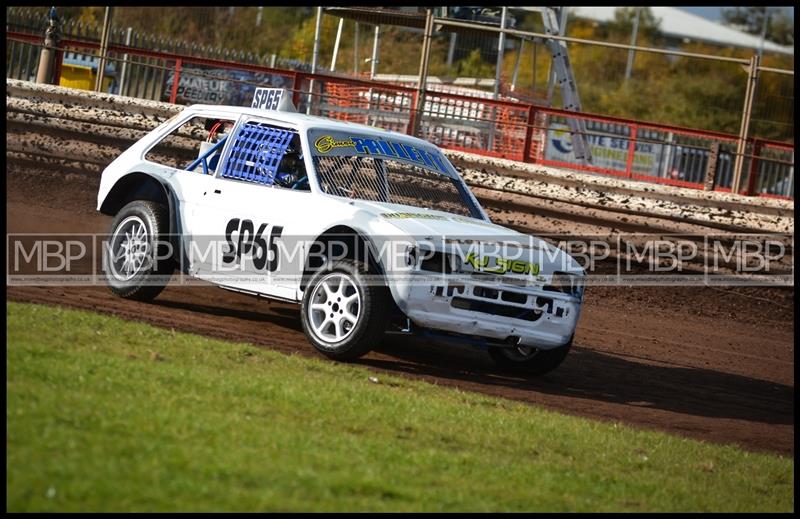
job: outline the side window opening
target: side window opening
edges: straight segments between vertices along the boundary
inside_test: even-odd
[[[202,117],[194,117],[178,127],[153,146],[145,155],[145,160],[177,169],[184,169],[201,173],[213,174],[218,164],[224,142],[235,121],[230,119],[218,119]]]
[[[254,121],[249,121],[242,125],[235,136],[229,159],[221,176],[224,178],[252,182],[260,184],[304,191],[310,190],[301,147],[299,134],[295,131]]]

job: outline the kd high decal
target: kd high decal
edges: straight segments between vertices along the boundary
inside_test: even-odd
[[[495,265],[493,269],[488,268],[490,256],[479,257],[474,252],[470,252],[465,259],[465,264],[471,265],[474,269],[489,273],[502,274],[510,273],[521,274],[528,274],[534,276],[538,275],[540,271],[540,266],[535,263],[526,262],[521,260],[506,260],[502,258],[496,258]]]

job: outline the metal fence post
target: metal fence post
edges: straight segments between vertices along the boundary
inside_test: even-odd
[[[48,26],[45,33],[45,38],[44,45],[41,51],[36,78],[36,83],[53,83],[53,72],[56,53],[55,49],[57,48],[60,38],[60,21],[56,12],[55,7],[52,7],[48,16]]]
[[[704,181],[704,191],[712,191],[714,188],[720,145],[720,141],[714,141],[710,148],[706,171]]]
[[[175,105],[177,98],[178,88],[179,84],[182,61],[179,57],[175,62],[175,69],[173,79],[173,83],[170,96],[170,103]]]
[[[626,173],[628,178],[632,178],[633,172],[633,165],[635,154],[635,149],[637,138],[638,130],[638,126],[634,124],[631,127],[626,165]]]
[[[416,109],[419,92],[420,91],[416,90],[412,92],[411,104],[411,108],[409,118],[409,122],[407,128],[407,134],[413,136],[415,132],[416,123],[417,115]]]
[[[120,78],[119,83],[119,95],[124,95],[128,72],[128,68],[129,54],[125,53],[123,56],[123,62],[121,68]],[[125,44],[128,48],[131,45],[132,27],[128,27],[126,34]]]
[[[753,138],[753,144],[752,159],[751,159],[748,177],[748,185],[745,195],[753,195],[756,188],[756,183],[758,175],[759,157],[763,147],[763,142],[761,139]]]
[[[530,158],[530,152],[532,143],[532,139],[535,121],[536,111],[534,105],[529,105],[526,123],[525,139],[523,149],[522,161],[525,162],[536,162]]]
[[[416,136],[418,131],[421,120],[421,112],[424,105],[425,90],[427,85],[427,79],[430,50],[430,45],[433,28],[433,11],[429,7],[426,11],[426,20],[422,51],[416,95],[414,101],[413,111],[415,112],[414,123],[412,127],[412,135]]]
[[[747,68],[748,78],[742,117],[742,121],[737,146],[733,178],[731,188],[731,193],[739,193],[741,184],[741,175],[743,167],[750,122],[754,97],[754,93],[758,75],[759,57],[755,55],[751,57],[749,67]]]
[[[103,90],[103,83],[105,72],[106,60],[112,12],[113,12],[113,7],[106,7],[100,46],[100,54],[95,86],[95,91],[99,92]]]

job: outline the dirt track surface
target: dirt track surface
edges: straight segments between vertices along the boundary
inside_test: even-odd
[[[748,288],[729,289],[596,287],[587,291],[586,303],[576,335],[574,349],[559,369],[539,379],[525,379],[498,372],[485,352],[469,347],[386,336],[385,343],[357,362],[374,370],[540,405],[561,412],[629,424],[720,443],[736,443],[748,449],[794,454],[793,409],[794,362],[793,327],[794,294],[792,290]],[[298,306],[273,303],[209,286],[189,287],[171,285],[152,304],[121,300],[103,287],[8,287],[8,299],[77,307],[228,340],[248,341],[283,353],[318,356],[301,332]],[[7,165],[7,233],[40,232],[105,233],[111,219],[94,211],[99,176],[91,174],[49,172],[26,165]],[[513,216],[516,228],[534,227],[531,214]],[[504,216],[490,212],[502,224]]]

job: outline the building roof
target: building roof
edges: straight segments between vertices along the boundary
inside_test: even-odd
[[[655,17],[660,20],[660,27],[661,33],[667,36],[704,42],[719,45],[758,49],[761,44],[760,36],[752,35],[693,14],[674,7],[649,7]],[[609,22],[613,20],[616,7],[569,7],[569,16],[594,20],[600,22]],[[764,50],[773,52],[794,55],[794,47],[778,45],[769,41],[764,41]]]

